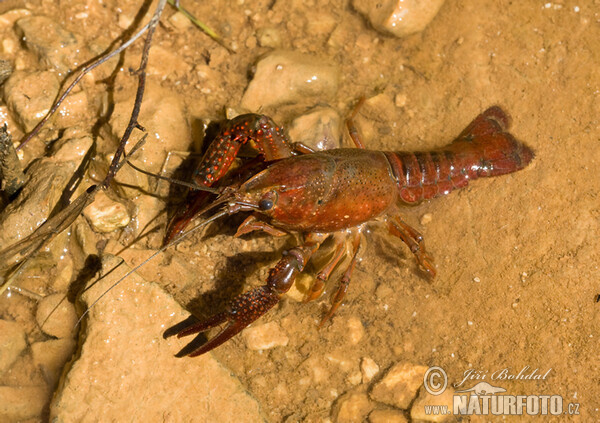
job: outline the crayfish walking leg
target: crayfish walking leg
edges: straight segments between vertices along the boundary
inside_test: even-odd
[[[231,302],[225,311],[212,316],[206,320],[192,325],[182,330],[178,325],[166,331],[164,337],[166,338],[176,334],[181,337],[206,331],[221,324],[226,322],[225,328],[213,338],[199,346],[193,341],[181,350],[176,356],[181,357],[186,356],[193,357],[201,355],[219,346],[237,334],[250,324],[259,318],[278,303],[282,296],[291,288],[297,276],[302,270],[312,255],[319,247],[325,237],[320,235],[309,235],[303,245],[287,251],[277,264],[270,270],[266,284],[240,295]]]

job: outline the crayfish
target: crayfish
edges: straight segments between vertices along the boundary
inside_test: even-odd
[[[275,306],[294,283],[295,279],[324,241],[333,237],[335,252],[319,272],[307,296],[307,302],[320,296],[331,273],[345,256],[347,239],[351,241],[350,263],[341,278],[330,307],[321,324],[334,314],[346,294],[361,244],[361,232],[369,222],[375,219],[383,220],[390,233],[407,244],[421,269],[431,277],[435,277],[435,267],[425,248],[422,236],[399,217],[399,207],[438,197],[465,186],[473,179],[508,174],[524,168],[534,157],[532,150],[508,133],[509,119],[499,106],[494,106],[482,113],[451,143],[445,147],[425,152],[404,152],[365,150],[350,119],[348,126],[351,137],[358,148],[344,148],[315,152],[306,146],[290,143],[282,129],[266,116],[254,114],[242,115],[228,122],[214,142],[209,146],[194,176],[197,185],[207,189],[193,192],[193,202],[178,212],[168,228],[166,240],[170,241],[180,234],[195,214],[213,213],[209,221],[240,212],[252,213],[239,227],[236,236],[257,230],[276,236],[297,232],[302,240],[299,245],[285,252],[279,261],[269,272],[266,284],[239,295],[224,310],[203,321],[183,322],[166,331],[165,337],[176,335],[180,337],[203,332],[226,322],[222,331],[205,343],[199,335],[178,353],[177,357],[201,355],[224,343]],[[241,146],[249,141],[256,143],[260,160],[233,172],[234,177],[227,173]],[[217,197],[206,205],[212,194],[216,192]]]

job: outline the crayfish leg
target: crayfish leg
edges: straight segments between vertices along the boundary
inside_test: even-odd
[[[336,247],[333,255],[325,265],[318,273],[304,301],[305,303],[312,301],[321,296],[325,288],[325,283],[329,278],[332,272],[344,256],[346,248],[346,237],[339,233],[335,235],[335,241]]]
[[[387,220],[388,229],[391,234],[401,239],[410,249],[420,267],[425,271],[429,278],[433,279],[437,273],[431,257],[427,254],[423,237],[419,232],[407,224],[398,216],[393,216]]]
[[[338,289],[332,299],[332,303],[330,308],[326,315],[321,320],[317,328],[321,328],[327,320],[329,320],[340,306],[347,292],[352,274],[356,264],[360,247],[360,232],[358,231],[354,233],[352,258],[348,267],[340,280]]]

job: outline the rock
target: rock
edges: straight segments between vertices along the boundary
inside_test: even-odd
[[[93,202],[83,210],[83,214],[88,220],[93,229],[102,233],[109,233],[122,228],[128,225],[131,219],[126,207],[123,203],[112,199],[103,191],[99,191],[96,195]]]
[[[31,348],[34,364],[41,369],[50,387],[54,387],[58,381],[65,365],[72,356],[75,350],[76,344],[75,340],[70,338],[63,338],[33,343]]]
[[[21,325],[15,322],[6,320],[0,320],[0,376],[8,369],[27,346],[25,337],[25,333]]]
[[[48,219],[51,212],[60,198],[66,185],[71,178],[77,167],[75,162],[56,163],[52,158],[43,158],[33,163],[27,170],[26,183],[15,200],[6,207],[0,214],[0,248],[14,243],[30,234]]]
[[[307,98],[313,99],[315,102],[324,101],[332,97],[337,91],[339,83],[339,71],[337,67],[320,58],[291,51],[276,51],[271,53],[258,62],[256,72],[244,94],[241,103],[242,107],[254,112],[270,107],[286,104],[296,103]]]
[[[444,2],[444,0],[365,0],[354,0],[353,3],[354,8],[366,17],[374,28],[382,32],[388,33],[399,37],[403,37],[423,30],[436,15]]]
[[[21,125],[25,132],[31,131],[35,126],[49,111],[59,91],[59,82],[55,72],[46,71],[40,72],[31,72],[22,70],[13,72],[12,74],[4,84],[3,97],[5,102],[14,115],[17,122]]]
[[[349,341],[351,345],[355,345],[359,343],[362,339],[364,335],[364,327],[360,319],[354,316],[348,318],[346,323],[348,332],[347,331],[347,336]]]
[[[416,365],[408,363],[398,363],[391,368],[383,378],[383,379],[374,386],[370,394],[371,399],[402,409],[407,409],[412,401],[415,397],[419,388],[422,384],[424,375],[427,369],[427,366]]]
[[[75,69],[80,63],[73,61],[80,49],[80,44],[76,36],[62,27],[54,20],[44,16],[29,16],[19,19],[16,23],[15,27],[18,34],[22,37],[26,47],[37,55],[39,60],[46,64],[47,66],[55,68],[60,73],[64,73],[71,69]]]
[[[61,140],[57,141],[53,147],[52,157],[55,162],[74,162],[79,163],[84,157],[93,143],[92,138],[88,135],[79,136],[74,134],[71,138],[70,133],[65,132],[65,134]]]
[[[291,124],[288,130],[290,138],[293,142],[299,142],[315,150],[324,150],[338,148],[340,147],[341,133],[340,128],[341,122],[340,117],[336,111],[329,107],[317,107],[310,112],[295,119]]]
[[[379,409],[372,411],[369,415],[369,423],[408,423],[408,421],[402,412],[397,410],[385,409]]]
[[[281,36],[280,32],[277,28],[271,27],[265,28],[260,28],[257,33],[257,41],[259,45],[263,47],[274,48],[280,48],[282,44]]]
[[[284,332],[282,328],[275,322],[270,322],[261,325],[248,328],[243,331],[243,336],[249,349],[254,350],[264,350],[274,348],[280,346],[287,346],[289,342],[289,338]]]
[[[376,362],[372,359],[368,357],[364,357],[361,361],[360,368],[361,368],[362,378],[362,383],[369,383],[372,379],[379,371],[379,367]]]
[[[37,418],[37,421],[42,421],[42,415],[44,408],[47,404],[47,399],[50,394],[46,386],[28,386],[22,387],[0,386],[0,421],[6,421],[6,422]]]
[[[0,59],[0,85],[10,76],[13,70],[13,68],[11,62],[7,60]]]
[[[148,83],[138,121],[146,130],[148,135],[146,144],[132,156],[132,162],[140,168],[153,173],[159,173],[169,152],[174,151],[187,151],[191,143],[191,132],[181,98],[156,84]],[[113,113],[110,120],[111,129],[115,139],[120,139],[129,121],[134,100],[133,96],[124,96],[115,104]],[[144,183],[137,181],[149,178],[126,165],[120,170],[115,179],[120,182],[144,188]],[[132,136],[128,143],[127,151],[133,147],[141,137]],[[149,183],[145,182],[146,188]]]
[[[450,385],[439,395],[435,396],[428,393],[426,389],[420,388],[419,395],[412,405],[410,413],[412,421],[441,422],[450,421],[453,419],[452,415],[442,414],[425,413],[425,406],[440,406],[440,410],[443,406],[447,406],[448,411],[453,411],[453,401],[455,391]]]
[[[65,294],[56,293],[48,295],[41,300],[38,305],[36,315],[36,320],[39,326],[46,334],[60,338],[72,337],[78,317],[74,305],[68,301]]]
[[[337,401],[333,411],[334,419],[337,423],[360,423],[365,421],[367,416],[373,407],[366,393],[364,392],[351,392],[345,394],[341,397]]]
[[[97,421],[99,417],[89,410],[102,410],[102,421],[121,421],[124,416],[131,416],[133,404],[135,409],[135,421],[236,421],[261,422],[266,420],[261,416],[258,403],[246,393],[238,380],[209,353],[196,358],[177,358],[173,356],[191,339],[162,338],[165,329],[187,318],[189,314],[156,284],[144,280],[134,273],[108,292],[88,313],[81,337],[80,354],[64,377],[50,406],[50,422]],[[102,273],[108,275],[89,287],[81,298],[88,306],[128,271],[128,266],[122,265],[107,273],[122,262],[115,256],[105,256]]]

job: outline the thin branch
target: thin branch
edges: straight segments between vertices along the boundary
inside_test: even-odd
[[[120,158],[124,152],[126,144],[131,134],[135,128],[139,126],[137,121],[140,111],[145,88],[146,74],[146,68],[148,60],[148,56],[154,32],[159,21],[167,0],[160,0],[153,16],[149,23],[148,32],[145,41],[140,66],[137,71],[138,79],[138,87],[133,110],[128,124],[122,137],[118,148],[111,163],[108,173],[100,186],[106,189],[114,177],[118,169]]]

